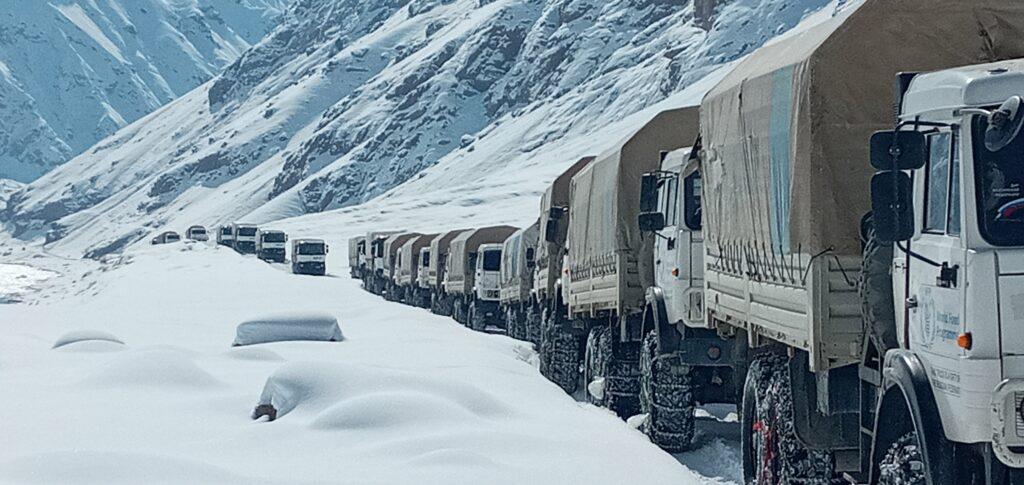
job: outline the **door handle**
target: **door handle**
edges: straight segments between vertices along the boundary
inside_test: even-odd
[[[905,308],[909,310],[915,309],[917,308],[919,304],[917,299],[915,296],[911,296],[905,300]]]

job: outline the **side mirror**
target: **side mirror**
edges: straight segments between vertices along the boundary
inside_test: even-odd
[[[880,171],[903,170],[915,170],[924,167],[927,157],[927,143],[924,134],[916,131],[881,131],[872,135],[870,143],[871,147],[871,166]]]
[[[652,232],[659,231],[665,228],[666,222],[664,214],[657,212],[644,212],[639,215],[638,222],[640,230],[646,232]]]
[[[558,221],[559,220],[551,218],[546,222],[545,229],[545,241],[549,243],[557,243]]]
[[[699,172],[695,172],[684,179],[684,223],[687,228],[692,231],[700,231],[702,228],[702,180]]]
[[[915,233],[912,183],[910,177],[906,173],[899,171],[888,171],[876,174],[871,181],[871,193],[873,220],[876,237],[883,242],[905,241],[911,239]]]
[[[1024,125],[1024,100],[1019,96],[1013,96],[1001,105],[999,109],[992,112],[989,117],[989,125],[985,134],[985,147],[992,152],[997,152],[1007,147],[1017,136]]]
[[[325,254],[329,253],[329,249],[330,250],[329,246],[325,245]]]
[[[658,198],[658,192],[659,176],[653,173],[643,174],[641,181],[640,200],[640,213],[652,213],[657,210]]]

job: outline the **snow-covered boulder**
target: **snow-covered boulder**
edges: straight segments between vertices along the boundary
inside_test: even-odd
[[[343,341],[344,337],[336,319],[333,315],[327,313],[313,312],[304,313],[286,313],[270,315],[249,320],[238,325],[233,346],[251,345],[265,343],[284,341],[323,341],[338,342]]]
[[[107,342],[119,345],[124,345],[124,342],[117,337],[109,333],[95,330],[76,330],[64,334],[56,340],[51,348],[55,349],[73,344],[92,341]]]

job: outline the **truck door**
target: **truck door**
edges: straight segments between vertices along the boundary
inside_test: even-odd
[[[665,217],[665,227],[660,233],[663,237],[656,237],[655,256],[655,284],[663,290],[669,321],[677,322],[685,318],[684,297],[685,285],[681,285],[684,275],[680,269],[681,259],[687,259],[682,250],[688,250],[688,235],[681,224],[679,211],[681,206],[680,185],[680,178],[677,173],[670,177],[664,178],[659,185],[659,210]]]
[[[896,250],[898,267],[901,262],[908,275],[905,304],[909,321],[909,346],[920,356],[933,380],[937,400],[941,410],[948,399],[958,396],[961,392],[959,361],[963,351],[957,344],[958,336],[964,332],[965,250],[961,240],[962,217],[960,144],[956,133],[947,128],[928,136],[928,159],[924,170],[916,175],[915,186],[918,225],[917,233],[911,242],[911,249],[916,255],[907,256],[904,251]]]

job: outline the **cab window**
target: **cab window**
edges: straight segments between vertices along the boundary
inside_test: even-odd
[[[952,227],[948,227],[952,215],[950,210],[954,196],[958,199],[958,194],[952,194],[954,178],[959,179],[959,160],[954,161],[957,168],[954,176],[953,136],[950,132],[931,134],[928,138],[928,144],[929,155],[927,164],[924,232],[938,234],[959,233],[959,221]],[[956,215],[959,219],[959,202],[957,202]],[[948,230],[955,229],[954,233]]]
[[[678,206],[679,199],[678,195],[679,183],[679,179],[677,175],[673,175],[672,177],[663,179],[659,185],[659,203],[660,211],[665,217],[665,223],[666,227],[678,226]]]

